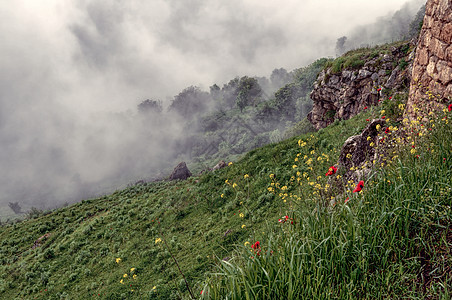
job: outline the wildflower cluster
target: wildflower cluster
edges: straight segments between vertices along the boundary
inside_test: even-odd
[[[285,215],[287,216],[283,216],[285,217],[279,219],[278,222],[283,224],[287,222],[293,225],[294,223],[294,222],[293,218],[289,218],[289,216]]]
[[[130,288],[130,292],[134,292],[138,287],[137,281],[138,279],[137,270],[135,267],[131,267],[129,271],[124,273],[119,281],[119,283]],[[116,258],[115,261],[118,265],[121,263],[122,259],[120,258]]]
[[[290,204],[295,203],[299,203],[303,200],[322,199],[331,187],[324,176],[330,176],[336,174],[338,168],[330,165],[331,156],[336,154],[335,150],[331,150],[331,153],[320,152],[317,147],[317,138],[312,135],[305,140],[301,139],[297,142],[300,149],[294,158],[294,163],[291,168],[294,174],[285,183],[281,183],[278,179],[275,174],[270,174],[271,183],[267,190],[280,198],[284,203],[289,202]]]

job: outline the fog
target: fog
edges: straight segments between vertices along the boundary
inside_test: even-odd
[[[273,69],[283,67],[289,70],[304,66],[321,57],[334,57],[337,38],[400,9],[406,0],[365,1],[361,0],[287,0],[283,2],[248,0],[187,0],[183,1],[163,0],[96,1],[92,0],[45,0],[39,1],[18,0],[0,2],[2,44],[0,48],[0,168],[0,204],[16,201],[29,206],[50,207],[111,191],[135,180],[159,177],[158,171],[173,154],[172,148],[181,132],[180,124],[174,116],[165,120],[140,118],[136,110],[138,104],[148,98],[163,100],[163,106],[167,107],[175,95],[188,86],[195,85],[207,90],[214,83],[222,84],[238,75],[269,76]]]

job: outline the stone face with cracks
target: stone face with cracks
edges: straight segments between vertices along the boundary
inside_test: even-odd
[[[410,91],[407,107],[407,112],[409,116],[416,117],[415,108],[422,106],[429,109],[436,107],[442,107],[437,103],[450,103],[452,99],[451,87],[452,79],[452,1],[448,0],[428,0],[426,6],[426,10],[413,65],[411,78]],[[429,94],[435,97],[427,97]],[[424,102],[430,102],[427,106]],[[424,101],[423,105],[419,104]]]
[[[313,101],[313,109],[308,115],[308,120],[313,124],[316,129],[324,128],[330,124],[336,119],[346,120],[356,115],[367,106],[376,105],[379,99],[383,98],[383,89],[389,89],[395,92],[405,92],[410,79],[411,69],[411,64],[414,56],[404,50],[408,46],[409,48],[412,44],[406,43],[391,48],[389,53],[372,58],[370,57],[359,70],[345,69],[338,74],[332,74],[332,68],[327,68],[320,73],[310,96]],[[409,64],[403,68],[400,67],[402,60]]]

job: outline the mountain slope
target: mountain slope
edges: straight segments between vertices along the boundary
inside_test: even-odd
[[[164,238],[178,261],[191,286],[198,291],[205,279],[204,274],[218,258],[229,256],[236,243],[244,241],[250,234],[268,221],[277,219],[281,215],[280,205],[273,194],[265,192],[270,183],[269,175],[274,173],[284,177],[290,177],[286,170],[293,165],[293,157],[297,152],[297,137],[247,153],[242,160],[228,167],[184,182],[156,182],[137,185],[101,198],[86,200],[68,207],[59,209],[33,219],[1,227],[1,280],[0,291],[3,298],[19,297],[45,299],[67,295],[72,299],[85,299],[89,295],[99,294],[103,297],[118,297],[132,293],[131,288],[144,294],[154,294],[152,287],[156,286],[160,297],[169,297],[179,285],[184,291],[184,286],[167,249],[154,241],[158,238]],[[338,154],[334,151],[349,136],[356,133],[365,126],[365,116],[316,133],[319,145],[334,158]],[[137,280],[131,281],[132,287],[120,284],[121,277],[131,268],[136,268]],[[240,205],[244,195],[248,202],[246,208]],[[240,227],[246,223],[246,231]],[[116,258],[121,258],[120,263],[116,263]]]

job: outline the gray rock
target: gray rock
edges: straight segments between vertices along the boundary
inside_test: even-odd
[[[185,180],[190,177],[192,176],[192,174],[187,167],[185,162],[181,162],[175,167],[169,179],[172,180]]]

